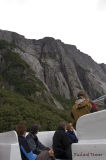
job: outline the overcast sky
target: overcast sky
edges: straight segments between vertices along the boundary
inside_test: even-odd
[[[101,63],[105,63],[106,65],[106,0],[0,0],[0,29],[12,31],[14,31],[25,36],[27,38],[34,39],[38,39],[49,36],[49,37],[53,37],[57,39],[60,39],[65,43],[76,45],[78,49],[79,49],[83,52],[91,56],[96,62]]]

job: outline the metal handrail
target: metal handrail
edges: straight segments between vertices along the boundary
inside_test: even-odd
[[[93,103],[104,101],[104,100],[106,97],[106,95],[104,95],[92,101],[95,102]]]

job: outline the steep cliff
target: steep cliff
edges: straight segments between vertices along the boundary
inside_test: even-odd
[[[52,121],[56,125],[51,116],[53,112],[58,115],[56,119],[62,120],[66,118],[64,111],[62,114],[62,110],[67,109],[71,110],[72,102],[76,96],[79,90],[84,89],[90,98],[93,99],[97,98],[102,95],[106,94],[106,64],[98,64],[88,55],[83,53],[79,50],[73,45],[65,44],[59,40],[55,40],[54,38],[48,37],[39,40],[27,39],[23,36],[16,33],[2,30],[0,30],[0,106],[6,105],[7,109],[5,112],[8,110],[8,105],[13,106],[20,106],[20,103],[16,100],[18,96],[22,96],[19,98],[23,100],[22,105],[25,101],[26,106],[29,105],[33,110],[33,107],[35,111],[41,109],[40,112],[45,108],[47,112],[48,116],[46,115],[47,124]],[[38,122],[42,116],[44,117],[43,113],[37,118]],[[22,121],[25,117],[24,115],[21,117]],[[17,102],[12,102],[14,98]],[[57,112],[61,109],[61,113]],[[14,97],[15,93],[17,95]],[[1,108],[0,109],[4,112]]]
[[[31,68],[34,72],[36,77],[42,81],[43,83],[47,85],[50,90],[50,92],[56,95],[56,94],[66,98],[67,99],[69,99],[74,96],[75,97],[77,93],[80,89],[84,89],[86,91],[90,98],[94,99],[103,94],[106,93],[106,65],[101,64],[97,64],[91,57],[86,54],[83,53],[74,46],[65,44],[59,40],[56,40],[50,37],[47,37],[43,39],[37,40],[32,40],[26,39],[22,36],[16,33],[1,30],[0,33],[0,40],[5,40],[17,46],[16,49],[14,46],[14,52],[17,52],[21,57]]]

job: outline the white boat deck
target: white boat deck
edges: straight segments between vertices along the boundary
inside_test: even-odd
[[[106,110],[102,110],[104,111],[101,111],[85,115],[81,117],[80,117],[77,123],[77,134],[79,141],[78,143],[72,144],[72,148],[73,160],[106,160]],[[17,135],[15,131],[9,131],[11,132],[1,133],[0,134],[0,160],[21,160],[21,158],[18,141]],[[52,148],[52,138],[54,134],[55,131],[46,131],[44,132],[39,132],[38,135],[39,138],[42,143],[47,146],[51,148]]]
[[[0,160],[21,160],[21,158],[19,146],[17,134],[15,131],[9,131],[11,132],[1,133],[0,134]]]
[[[79,118],[77,124],[76,128],[77,134],[77,138],[78,136],[79,142],[76,144],[72,144],[72,148],[73,160],[106,160],[106,110],[102,110],[94,113],[85,115]]]

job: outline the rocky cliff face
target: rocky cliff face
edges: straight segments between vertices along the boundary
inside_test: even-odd
[[[28,64],[33,71],[33,73],[46,87],[51,96],[53,95],[57,96],[58,95],[66,99],[71,99],[71,98],[76,96],[78,91],[82,89],[84,89],[88,95],[91,99],[94,99],[104,94],[106,94],[106,65],[104,64],[97,64],[91,57],[86,54],[83,53],[79,50],[73,45],[71,45],[65,44],[59,40],[55,40],[54,38],[48,37],[39,40],[25,39],[25,37],[20,35],[19,34],[7,31],[0,30],[0,40],[4,40],[15,45],[12,49],[13,52],[18,53],[23,60]],[[3,56],[4,55],[0,54],[0,67],[3,68]]]

